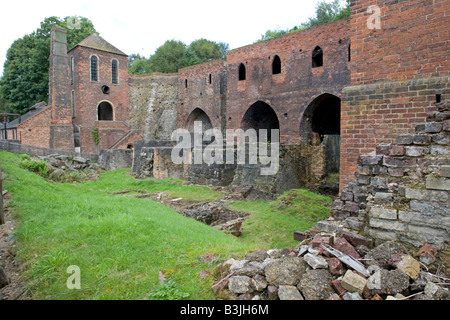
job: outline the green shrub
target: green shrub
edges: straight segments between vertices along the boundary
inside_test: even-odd
[[[180,300],[185,299],[189,297],[189,294],[179,289],[176,284],[172,279],[169,279],[160,284],[155,292],[151,293],[150,296],[152,300]]]
[[[26,157],[22,156],[21,159],[20,163],[22,166],[30,171],[37,173],[44,177],[48,177],[49,176],[47,164],[44,160],[38,161],[34,160],[27,156]]]

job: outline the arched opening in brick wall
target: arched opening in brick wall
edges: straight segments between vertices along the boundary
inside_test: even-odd
[[[341,99],[334,95],[326,93],[321,95],[313,100],[304,111],[300,126],[300,131],[303,143],[307,144],[311,151],[311,172],[317,178],[323,181],[329,181],[333,180],[334,185],[338,183],[338,179],[340,166],[340,134],[341,112]]]
[[[239,80],[240,81],[246,80],[246,69],[243,63],[240,63],[238,72]]]
[[[259,130],[263,129],[267,129],[267,135],[268,141],[271,141],[271,130],[275,129],[279,130],[280,128],[279,120],[277,115],[270,105],[261,101],[258,101],[251,106],[247,111],[244,116],[241,122],[241,128],[245,131],[249,129],[255,129],[257,133],[259,140]]]
[[[193,133],[194,131],[195,122],[200,122],[202,123],[202,127],[203,133],[207,130],[213,128],[210,118],[202,109],[198,108],[196,108],[196,109],[192,111],[188,118],[186,123],[186,127],[189,132]]]
[[[101,121],[114,121],[114,113],[112,104],[106,101],[102,101],[98,106],[98,120]]]
[[[278,55],[275,55],[274,60],[273,58],[272,69],[272,74],[280,74],[281,72],[281,60]]]
[[[323,51],[321,47],[320,46],[316,46],[312,54],[312,66],[313,68],[322,67],[323,65]]]

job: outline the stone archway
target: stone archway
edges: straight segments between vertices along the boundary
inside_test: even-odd
[[[271,130],[274,129],[279,130],[280,126],[277,114],[275,112],[270,105],[262,101],[258,101],[249,107],[243,118],[241,122],[241,128],[245,131],[249,129],[255,129],[259,138],[259,130],[266,129],[268,137],[268,141],[271,141]]]
[[[186,122],[186,128],[189,132],[193,133],[194,132],[194,128],[195,122],[200,122],[202,123],[202,127],[203,133],[208,130],[212,128],[213,128],[210,117],[203,110],[199,108],[195,108],[191,113],[188,118]]]
[[[337,184],[340,168],[340,142],[341,120],[341,99],[334,95],[326,93],[315,98],[304,111],[300,126],[300,130],[302,142],[311,148],[311,173],[316,179],[326,181],[326,184]]]

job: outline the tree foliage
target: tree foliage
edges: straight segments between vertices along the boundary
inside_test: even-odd
[[[36,103],[43,101],[48,102],[49,61],[50,49],[50,32],[52,27],[57,25],[67,29],[67,37],[68,49],[72,48],[82,40],[96,31],[92,23],[88,18],[79,17],[79,24],[74,28],[72,24],[68,26],[71,21],[69,17],[62,19],[52,16],[41,22],[39,28],[30,34],[28,34],[19,39],[15,40],[7,52],[3,75],[0,81],[0,100],[3,104],[0,108],[10,112],[23,114],[27,112],[29,108]]]
[[[229,49],[229,45],[221,42],[219,43],[205,39],[199,39],[194,41],[189,45],[184,44],[182,41],[170,40],[167,41],[155,51],[156,52],[147,59],[137,54],[130,55],[129,60],[129,74],[141,74],[154,72],[167,73],[176,73],[179,69],[208,61],[220,59],[224,59]]]
[[[315,16],[308,18],[308,22],[304,22],[299,25],[287,30],[283,30],[279,28],[272,30],[267,30],[265,34],[261,35],[261,37],[257,42],[272,39],[279,36],[293,32],[307,29],[327,23],[333,22],[342,19],[350,17],[350,0],[344,0],[347,2],[343,7],[341,4],[341,0],[334,0],[331,2],[327,2],[323,0],[316,5]]]

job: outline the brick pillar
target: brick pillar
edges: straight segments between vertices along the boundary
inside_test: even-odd
[[[64,28],[54,26],[51,31],[50,69],[49,70],[49,104],[52,109],[50,131],[50,148],[57,150],[74,151],[74,142],[72,120],[72,109],[70,99],[70,92],[69,88],[70,80],[70,72],[67,52],[66,31]]]

